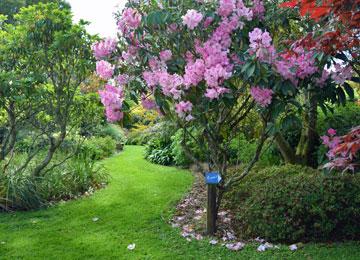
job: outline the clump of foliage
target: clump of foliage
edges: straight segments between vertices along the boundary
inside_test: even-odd
[[[325,175],[316,170],[302,166],[286,165],[269,167],[261,170],[257,169],[253,174],[246,177],[242,183],[227,195],[227,204],[236,214],[235,225],[240,236],[251,238],[258,236],[274,241],[292,242],[307,241],[321,241],[351,239],[359,239],[360,229],[360,175]]]
[[[333,112],[325,114],[319,111],[318,125],[317,130],[320,136],[326,134],[327,130],[331,128],[335,129],[339,135],[343,135],[347,133],[351,128],[355,126],[360,125],[360,104],[353,102],[348,102],[343,106],[337,106],[333,108]]]
[[[11,165],[6,174],[0,173],[0,210],[10,211],[17,210],[30,210],[48,206],[57,201],[71,199],[85,194],[89,194],[99,188],[103,187],[108,181],[108,176],[101,164],[95,164],[95,162],[86,155],[81,155],[68,159],[64,164],[65,154],[57,154],[55,159],[46,169],[46,173],[40,178],[31,175],[31,169],[36,167],[37,160],[32,161],[27,171],[20,172],[22,174],[17,173],[17,169],[26,158],[24,155],[18,155],[15,159],[16,163]],[[0,165],[2,170],[3,165]]]
[[[105,136],[107,137],[92,137],[85,140],[81,145],[79,151],[80,154],[84,154],[88,156],[93,160],[99,160],[108,157],[114,153],[116,149],[116,141],[112,138],[109,136]]]

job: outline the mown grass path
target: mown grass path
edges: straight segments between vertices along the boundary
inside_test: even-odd
[[[96,192],[93,196],[61,204],[51,208],[32,212],[25,212],[10,214],[0,214],[0,259],[323,259],[360,259],[360,244],[355,242],[330,245],[308,245],[303,249],[293,253],[284,245],[281,249],[260,253],[256,252],[256,245],[247,245],[245,249],[239,252],[231,252],[223,247],[209,245],[207,241],[196,241],[188,242],[180,237],[179,230],[171,228],[167,223],[175,204],[186,192],[191,186],[193,178],[189,172],[171,167],[164,167],[152,164],[143,159],[143,147],[127,146],[124,152],[103,162],[112,176],[109,186],[105,189]],[[137,244],[135,250],[129,251],[126,246],[131,243]],[[95,216],[100,219],[96,222],[92,220]]]

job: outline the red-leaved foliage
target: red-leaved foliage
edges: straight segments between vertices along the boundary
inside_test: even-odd
[[[302,39],[302,42],[317,48],[328,54],[334,54],[343,51],[349,51],[355,57],[357,54],[351,51],[354,48],[359,46],[360,14],[360,0],[324,0],[320,1],[316,0],[292,0],[280,4],[280,7],[289,8],[293,8],[298,7],[300,15],[303,16],[307,15],[312,19],[320,24],[324,29],[322,34],[308,43],[309,37]]]
[[[334,147],[329,151],[330,157],[331,157],[330,162],[324,165],[324,168],[333,169],[343,170],[344,171],[349,170],[354,171],[359,170],[360,157],[360,126],[356,126],[358,127],[353,128],[349,133],[341,137],[341,141]]]

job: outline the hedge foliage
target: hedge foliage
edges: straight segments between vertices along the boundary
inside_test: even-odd
[[[238,234],[249,239],[259,236],[275,242],[322,241],[352,239],[360,239],[360,175],[325,175],[314,169],[291,165],[268,167],[247,176],[241,184],[233,191],[227,195],[226,206],[236,212],[236,225]]]

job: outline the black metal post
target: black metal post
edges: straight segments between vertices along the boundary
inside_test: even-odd
[[[215,234],[216,232],[216,221],[217,217],[216,206],[217,186],[218,185],[212,184],[208,184],[207,187],[208,194],[207,199],[207,234],[211,236]]]

